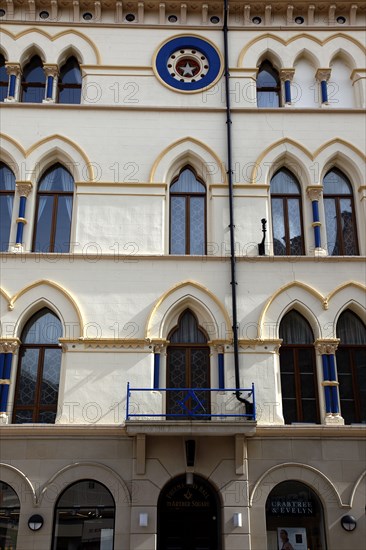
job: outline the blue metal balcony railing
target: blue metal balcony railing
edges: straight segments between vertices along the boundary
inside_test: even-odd
[[[127,388],[126,421],[135,418],[158,418],[176,420],[183,419],[208,420],[214,418],[231,418],[252,420],[256,420],[255,409],[256,411],[254,384],[249,388],[149,388],[132,388],[128,382]],[[147,400],[138,401],[137,396],[141,392],[166,392],[167,398],[167,407],[170,411],[165,413],[148,412],[144,412],[144,409],[149,406]],[[222,399],[213,402],[210,397],[213,392],[220,394],[231,392],[235,394],[240,391],[241,397],[245,397],[247,403],[241,404],[232,394],[230,399],[235,399],[235,404],[239,405],[241,410],[245,407],[245,412],[236,412],[229,408],[230,412],[226,412],[225,401]],[[225,409],[225,411],[218,412],[220,407]]]

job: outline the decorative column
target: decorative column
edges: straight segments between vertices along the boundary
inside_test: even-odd
[[[4,101],[7,102],[17,102],[19,99],[19,93],[20,83],[21,69],[19,63],[6,62],[6,69],[9,76],[8,90],[8,94]]]
[[[318,339],[315,343],[317,353],[322,357],[323,379],[322,385],[324,389],[325,407],[326,411],[325,424],[338,424],[343,425],[344,421],[340,414],[338,390],[338,383],[336,373],[335,353],[339,343],[339,339]]]
[[[350,77],[352,81],[355,93],[356,107],[364,109],[366,108],[366,68],[353,69]]]
[[[324,106],[329,105],[328,98],[328,93],[327,84],[331,75],[331,69],[329,68],[319,68],[316,73],[316,78],[319,83],[320,83],[321,97],[321,102],[322,106]]]
[[[54,64],[45,64],[43,66],[46,78],[46,94],[43,103],[55,103],[56,99],[57,84],[58,74],[58,66]]]
[[[293,68],[284,68],[280,70],[280,77],[282,84],[283,82],[284,97],[285,103],[284,101],[285,106],[291,106],[292,102],[291,95],[291,83],[293,79],[295,73],[295,69]]]
[[[8,340],[0,340],[0,423],[8,423],[8,417],[7,413],[8,405],[8,398],[11,379],[11,371],[13,355],[16,353],[19,345],[19,339],[10,339]]]
[[[313,220],[312,225],[314,232],[314,250],[317,255],[325,255],[325,251],[321,245],[321,236],[320,229],[322,224],[321,224],[319,216],[319,200],[322,195],[323,187],[320,185],[313,186],[307,186],[307,193],[309,197],[312,202],[312,208]]]
[[[25,217],[26,205],[27,198],[32,189],[33,186],[31,182],[16,182],[16,188],[17,192],[20,196],[18,217],[16,221],[17,225],[16,242],[15,247],[19,249],[22,247],[23,241],[23,234],[24,226],[27,222]]]
[[[160,387],[160,374],[161,358],[161,354],[165,353],[166,345],[165,340],[163,344],[163,342],[155,343],[154,348],[153,346],[154,352],[154,361],[153,382],[153,386],[154,390],[158,390]]]

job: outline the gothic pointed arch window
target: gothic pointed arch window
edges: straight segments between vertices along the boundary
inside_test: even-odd
[[[7,97],[8,93],[8,81],[9,79],[6,68],[6,61],[4,55],[0,54],[0,102],[3,102],[6,97]]]
[[[109,490],[101,483],[92,479],[84,479],[76,482],[66,488],[58,499],[55,509],[54,529],[52,550],[80,549],[101,550],[113,550],[114,546],[115,514],[115,501]]]
[[[170,254],[183,255],[202,255],[206,254],[206,187],[204,183],[196,174],[192,167],[187,166],[182,169],[177,178],[174,179],[170,187]]]
[[[21,101],[31,103],[41,103],[45,97],[45,87],[46,79],[41,58],[37,55],[34,55],[26,65],[23,70],[22,81],[22,96]]]
[[[0,161],[0,251],[7,251],[9,246],[9,242],[13,207],[15,190],[15,178],[14,174],[6,164]]]
[[[194,418],[198,414],[209,419],[210,409],[210,393],[199,388],[210,388],[210,366],[208,341],[207,334],[199,325],[196,317],[191,310],[187,309],[180,315],[177,326],[170,333],[168,337],[169,342],[167,358],[167,387],[175,390],[167,393],[167,413],[170,418],[179,419]],[[192,389],[193,393],[188,390]]]
[[[73,198],[74,184],[74,180],[70,172],[61,164],[57,163],[47,170],[39,182],[37,195],[36,218],[33,240],[33,251],[40,252],[68,252],[70,249],[70,242]]]
[[[264,60],[261,64],[258,71],[256,84],[257,92],[257,106],[265,108],[276,108],[281,106],[281,86],[279,73],[269,60]]]
[[[56,417],[58,397],[62,351],[59,345],[59,339],[62,335],[62,326],[58,317],[49,308],[43,308],[33,315],[26,324],[21,335],[21,344],[19,352],[19,359],[13,411],[13,422],[17,424],[26,423],[54,423]]]
[[[270,184],[272,219],[274,255],[304,255],[304,246],[302,216],[302,211],[301,190],[299,182],[294,174],[288,168],[283,167],[275,173],[271,180]]]
[[[283,340],[280,349],[280,365],[282,400],[283,411],[285,423],[302,422],[319,423],[319,411],[314,340],[313,332],[307,320],[296,310],[292,310],[282,318],[279,330],[279,336]]]
[[[62,104],[80,104],[81,98],[81,89],[82,81],[80,67],[78,62],[75,56],[70,56],[60,69],[58,80],[58,102]]]
[[[328,171],[323,180],[323,191],[325,214],[325,220],[329,255],[358,255],[358,250],[356,224],[353,195],[351,182],[345,174],[339,169],[335,167]]]
[[[342,416],[346,424],[357,423],[366,423],[366,326],[356,314],[350,310],[345,310],[338,318],[336,334],[340,340],[336,355],[341,411]]]

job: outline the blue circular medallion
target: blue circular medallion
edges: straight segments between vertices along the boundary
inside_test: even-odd
[[[191,36],[181,36],[171,40],[163,45],[157,54],[155,62],[155,68],[160,78],[170,87],[180,91],[189,92],[199,91],[213,84],[220,74],[221,66],[221,60],[218,51],[208,42],[197,37]]]

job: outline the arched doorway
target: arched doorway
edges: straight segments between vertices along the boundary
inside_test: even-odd
[[[194,475],[193,485],[187,485],[185,474],[173,479],[165,485],[160,494],[158,502],[158,550],[221,550],[221,519],[219,498],[217,493],[209,482],[200,476]]]
[[[292,480],[277,484],[269,494],[266,504],[267,546],[268,550],[280,550],[290,548],[298,550],[327,550],[325,535],[323,507],[319,498],[311,488],[303,483]]]
[[[210,388],[210,351],[207,345],[207,336],[204,330],[200,327],[194,314],[187,308],[179,318],[177,327],[173,328],[168,337],[170,342],[167,355],[167,387],[177,390],[181,388],[192,389],[192,391],[167,391],[167,418],[178,419],[210,418],[210,393],[199,388]]]

